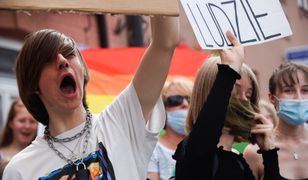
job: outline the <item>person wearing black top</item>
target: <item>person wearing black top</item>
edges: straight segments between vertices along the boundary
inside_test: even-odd
[[[255,179],[248,165],[242,156],[231,152],[231,147],[236,138],[241,138],[241,135],[234,135],[238,133],[230,128],[225,126],[225,122],[229,101],[236,80],[241,78],[240,73],[244,59],[244,50],[232,33],[228,32],[227,36],[233,45],[231,49],[220,51],[221,64],[213,63],[208,59],[199,71],[195,81],[188,118],[187,125],[192,124],[189,135],[178,146],[176,152],[173,157],[176,161],[176,171],[175,180],[193,180],[228,179],[232,180],[251,179]],[[273,134],[273,127],[269,120],[260,114],[254,113],[251,121],[257,122],[248,132],[255,134],[257,142],[260,148],[259,153],[262,153],[265,166],[265,179],[271,179],[279,173],[277,155],[277,148],[274,147]],[[209,67],[211,64],[216,66],[216,71]],[[210,77],[204,77],[203,72],[207,72]],[[244,140],[247,133],[242,133]],[[242,130],[240,127],[238,130]]]

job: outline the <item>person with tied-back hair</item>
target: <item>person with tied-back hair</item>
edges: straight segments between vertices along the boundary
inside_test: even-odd
[[[269,100],[275,107],[278,118],[278,124],[275,130],[275,144],[280,149],[278,152],[280,174],[277,174],[275,178],[284,180],[287,179],[308,179],[308,168],[307,164],[308,160],[308,155],[307,151],[308,147],[308,129],[304,125],[308,118],[308,66],[304,64],[288,63],[283,63],[272,74],[269,81]],[[263,168],[263,164],[259,163],[257,166],[252,166],[254,172],[257,172],[257,175],[261,180],[265,173],[257,170]],[[248,151],[244,155],[252,161],[259,158],[255,151]]]
[[[174,50],[179,40],[178,17],[158,17],[151,17],[152,41],[145,53],[132,81],[124,91],[107,107],[97,116],[92,116],[87,107],[85,90],[89,77],[86,65],[73,39],[58,31],[47,29],[31,33],[26,39],[16,61],[16,74],[20,96],[28,110],[38,121],[46,125],[44,136],[38,138],[29,146],[11,160],[5,169],[3,179],[9,180],[56,179],[83,179],[128,180],[146,179],[147,166],[154,148],[157,142],[159,133],[164,124],[165,114],[163,103],[159,96],[167,76]]]
[[[251,77],[255,77],[250,68],[243,64],[244,58],[244,50],[232,33],[228,32],[227,37],[233,45],[233,48],[220,51],[220,58],[207,60],[200,69],[195,80],[191,102],[187,118],[187,129],[189,133],[187,137],[179,144],[174,155],[176,162],[176,171],[175,180],[181,180],[196,179],[200,180],[223,179],[229,179],[244,180],[255,179],[250,168],[243,157],[231,151],[233,143],[242,141],[251,142],[255,140],[259,146],[265,162],[270,163],[265,167],[266,179],[269,179],[277,173],[277,151],[273,139],[273,126],[266,117],[258,113],[257,102],[258,104],[258,89],[255,78],[251,79]],[[250,73],[242,69],[248,68]],[[252,133],[256,138],[251,137]]]

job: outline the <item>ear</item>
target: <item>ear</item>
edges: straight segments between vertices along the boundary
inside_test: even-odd
[[[270,102],[274,105],[275,105],[275,100],[276,100],[272,94],[270,93],[268,93],[268,97]]]
[[[274,106],[276,110],[278,109],[278,105],[277,100],[274,96],[273,94],[269,93],[268,92],[268,96],[269,100]]]

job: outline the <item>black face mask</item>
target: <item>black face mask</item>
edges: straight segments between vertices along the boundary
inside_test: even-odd
[[[254,115],[255,111],[250,102],[248,101],[242,100],[237,98],[231,97],[230,99],[225,121],[224,126],[230,128],[230,134],[235,136],[235,141],[238,142],[246,142],[255,143],[255,137],[249,132],[251,132],[251,128],[255,125]]]

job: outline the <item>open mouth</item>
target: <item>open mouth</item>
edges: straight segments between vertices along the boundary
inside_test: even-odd
[[[76,83],[73,77],[69,75],[68,75],[64,77],[61,82],[60,86],[60,90],[65,94],[73,94],[75,92],[76,88]]]
[[[22,135],[26,137],[29,136],[30,136],[34,133],[28,132],[21,132]]]

